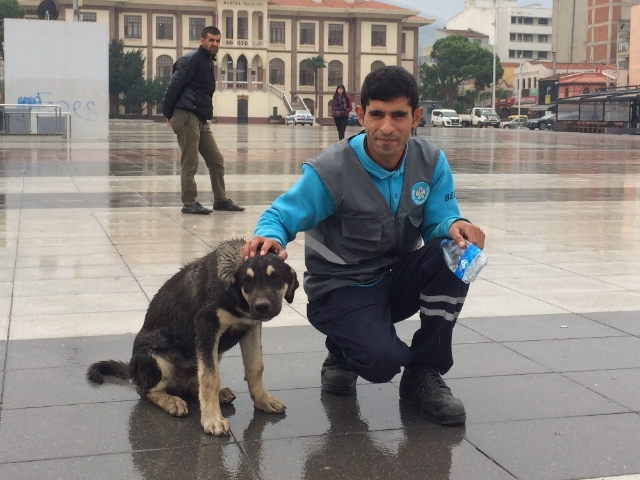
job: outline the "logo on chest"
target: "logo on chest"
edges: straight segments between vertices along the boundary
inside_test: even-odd
[[[413,202],[417,205],[421,205],[425,203],[428,197],[430,190],[429,185],[425,182],[419,182],[414,184],[411,190],[411,198]]]

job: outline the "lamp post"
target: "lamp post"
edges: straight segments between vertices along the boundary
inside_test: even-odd
[[[520,87],[520,81],[522,77],[522,70],[521,72],[522,64],[522,55],[521,53],[519,57],[520,59],[520,63],[518,77],[518,85],[517,83],[518,91],[518,119],[520,118],[521,106],[521,94],[522,90]],[[518,127],[519,129],[519,125],[518,123]]]
[[[494,27],[493,50],[493,76],[492,91],[492,95],[491,108],[495,111],[496,84],[496,54],[497,32],[497,0],[494,0]]]

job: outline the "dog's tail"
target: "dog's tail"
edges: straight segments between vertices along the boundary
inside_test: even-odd
[[[130,380],[129,365],[130,364],[119,361],[107,360],[94,363],[88,368],[86,376],[89,381],[100,385],[104,383],[105,376],[113,376],[125,380]]]

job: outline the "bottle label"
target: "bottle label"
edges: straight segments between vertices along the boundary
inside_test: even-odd
[[[481,251],[478,247],[473,244],[469,243],[467,247],[463,253],[459,261],[456,269],[454,273],[458,278],[463,279],[464,275],[466,269],[472,262],[475,258]]]

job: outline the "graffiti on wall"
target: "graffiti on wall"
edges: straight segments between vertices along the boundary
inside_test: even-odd
[[[33,96],[20,96],[17,103],[26,107],[29,106],[60,105],[63,112],[67,112],[80,119],[87,121],[96,121],[99,116],[95,102],[91,100],[71,99],[60,99],[56,101],[51,100],[54,96],[49,92],[38,92]]]

